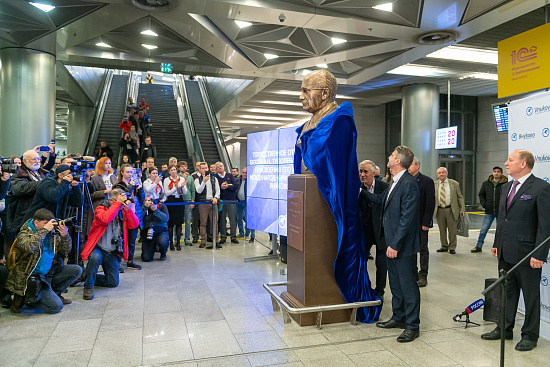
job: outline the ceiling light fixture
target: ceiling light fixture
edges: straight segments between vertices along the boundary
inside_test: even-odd
[[[296,96],[300,96],[302,92],[298,91],[283,90],[279,90],[277,91],[269,91],[269,93],[272,93],[281,95]],[[337,94],[336,97],[336,99],[357,99],[357,97],[355,97],[344,95]]]
[[[245,120],[231,120],[233,121],[229,121],[229,123],[238,124],[260,125],[281,125],[285,123],[274,122],[272,121],[261,121],[257,120],[253,121]]]
[[[103,42],[98,42],[100,43],[96,43],[96,46],[109,48],[113,47]]]
[[[475,73],[473,74],[467,75],[460,78],[461,79],[466,79],[470,78],[481,79],[498,81],[498,76],[497,74],[485,73]]]
[[[384,3],[386,4],[382,4],[374,6],[373,9],[375,9],[388,12],[392,12],[393,8],[393,4],[391,3]]]
[[[142,44],[142,46],[148,49],[157,49],[158,47],[159,46],[144,44]]]
[[[427,55],[426,57],[460,61],[498,65],[498,51],[494,50],[479,49],[457,46],[449,46],[444,48]]]
[[[335,45],[345,43],[347,42],[347,40],[339,38],[333,38],[335,37],[331,38],[333,44]]]
[[[387,72],[389,74],[394,74],[414,76],[440,76],[448,74],[442,70],[433,67],[421,65],[415,65],[408,64],[401,66]]]
[[[34,2],[30,2],[30,4],[41,10],[45,12],[48,12],[54,9],[56,7],[51,5]]]
[[[322,68],[326,68],[324,69],[328,68],[328,65],[326,64],[317,64],[316,67]]]
[[[268,60],[273,59],[275,59],[279,57],[278,55],[265,53],[264,55]]]
[[[248,27],[252,25],[252,23],[244,21],[235,20],[235,22],[240,29]]]
[[[140,33],[144,35],[154,36],[158,36],[158,34],[153,31],[149,29],[141,32]]]
[[[265,100],[263,101],[259,101],[260,103],[271,104],[279,105],[298,106],[302,106],[302,103],[300,102],[296,102],[278,101],[269,100]]]
[[[270,114],[290,114],[294,115],[299,114],[309,114],[308,112],[298,111],[279,110],[269,109],[252,108],[247,110],[247,111],[255,113]]]
[[[263,119],[264,120],[286,121],[292,121],[295,119],[294,118],[275,116],[270,116],[250,115],[240,115],[237,117],[241,118],[248,119],[256,120],[255,119],[259,120]]]

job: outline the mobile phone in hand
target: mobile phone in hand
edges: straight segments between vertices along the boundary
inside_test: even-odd
[[[39,151],[43,152],[47,152],[51,149],[47,146],[40,146]]]

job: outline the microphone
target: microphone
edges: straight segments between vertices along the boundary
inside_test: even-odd
[[[460,320],[462,316],[468,315],[474,312],[482,307],[485,303],[484,299],[478,299],[478,300],[474,302],[467,307],[465,309],[461,314],[456,315],[453,319],[456,323]]]

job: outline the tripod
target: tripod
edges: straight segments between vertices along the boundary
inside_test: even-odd
[[[457,315],[452,319],[456,322],[460,322],[465,323],[465,329],[471,324],[475,325],[480,326],[480,324],[470,321],[469,314],[464,315],[466,316],[465,320],[461,320],[461,315]]]
[[[80,245],[82,229],[83,228],[84,212],[86,209],[86,205],[88,204],[92,211],[92,215],[96,215],[95,214],[87,182],[83,180],[78,184],[81,185],[82,201],[82,206],[72,207],[69,209],[70,216],[76,216],[78,224],[73,227],[75,231],[76,235],[76,242],[74,258],[74,264],[79,264],[80,258]]]

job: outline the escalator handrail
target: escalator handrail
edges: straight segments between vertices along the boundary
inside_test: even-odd
[[[208,92],[204,81],[202,78],[198,78],[197,80],[202,100],[209,119],[213,135],[220,157],[221,162],[222,162],[228,171],[232,169],[231,163],[219,124],[212,106]]]
[[[178,110],[184,130],[187,145],[189,153],[192,157],[195,163],[199,161],[204,161],[204,154],[202,150],[202,145],[200,144],[200,140],[195,130],[186,89],[184,75],[178,74],[176,78],[176,86],[177,92],[182,102],[182,106],[178,106]],[[190,139],[186,139],[189,135]]]
[[[95,144],[96,146],[99,131],[105,110],[106,105],[111,86],[112,81],[114,73],[113,69],[108,69],[106,75],[105,81],[103,85],[102,92],[97,105],[94,121],[89,135],[87,144],[85,148],[85,155],[89,155],[94,156]]]

